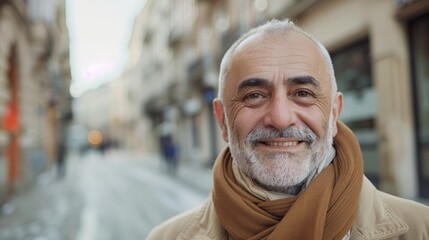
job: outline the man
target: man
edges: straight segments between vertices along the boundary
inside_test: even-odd
[[[216,118],[228,147],[218,156],[213,169],[213,193],[204,205],[171,219],[153,230],[148,239],[414,239],[429,239],[429,208],[413,201],[398,198],[379,191],[364,177],[362,154],[355,136],[338,118],[342,109],[342,94],[337,91],[332,63],[327,51],[320,43],[289,21],[273,20],[245,34],[226,53],[221,64],[219,83],[219,98],[213,102]]]

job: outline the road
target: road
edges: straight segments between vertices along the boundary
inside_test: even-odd
[[[0,239],[16,240],[29,239],[49,239],[98,240],[121,239],[125,240],[144,239],[153,227],[170,217],[187,210],[200,204],[206,199],[211,186],[209,172],[192,170],[181,172],[176,176],[169,175],[159,166],[159,162],[149,159],[135,159],[132,154],[114,153],[103,155],[91,152],[82,157],[75,156],[68,159],[67,172],[65,177],[59,180],[53,171],[46,172],[39,177],[35,187],[21,193],[2,208],[3,216],[0,217]],[[186,178],[194,178],[199,175],[200,183],[199,189],[186,183]]]

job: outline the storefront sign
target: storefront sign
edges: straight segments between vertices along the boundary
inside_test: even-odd
[[[6,109],[6,113],[3,119],[2,127],[7,131],[12,132],[18,129],[18,112],[16,106],[15,106],[12,104],[8,104]]]

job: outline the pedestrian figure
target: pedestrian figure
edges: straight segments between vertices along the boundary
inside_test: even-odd
[[[171,136],[166,136],[161,139],[161,143],[164,159],[166,163],[167,172],[170,174],[175,175],[177,172],[178,159],[177,156],[177,148],[173,141]]]
[[[60,178],[64,177],[65,173],[65,164],[66,154],[66,147],[63,141],[62,141],[58,144],[57,149],[57,177]]]
[[[172,142],[171,142],[167,144],[167,157],[169,164],[169,169],[171,174],[176,174],[177,168],[177,150],[176,145]]]

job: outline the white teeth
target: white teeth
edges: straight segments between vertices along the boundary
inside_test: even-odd
[[[297,145],[299,143],[296,141],[292,142],[267,142],[268,145],[273,146],[284,146],[289,147]]]

